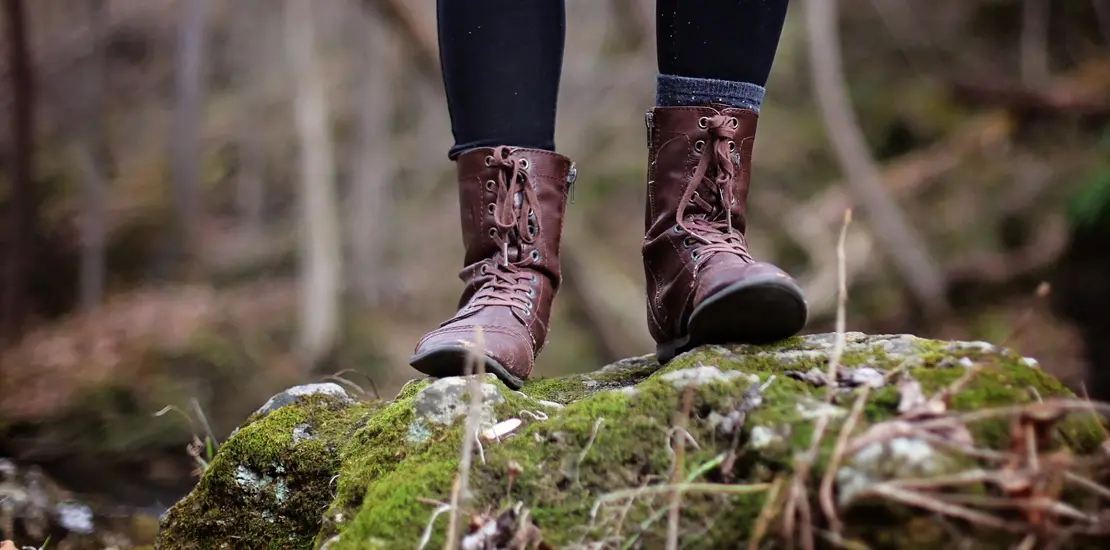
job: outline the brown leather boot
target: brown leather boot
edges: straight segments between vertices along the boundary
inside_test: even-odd
[[[642,249],[647,284],[649,329],[657,344],[657,358],[662,363],[699,345],[718,343],[767,343],[794,335],[804,327],[808,313],[804,295],[794,280],[777,266],[754,260],[747,250],[745,208],[749,185],[750,165],[758,115],[752,111],[717,105],[710,107],[655,107],[647,113],[649,156],[645,241]]]
[[[567,196],[576,174],[573,164],[567,157],[549,151],[501,146],[468,150],[456,158],[465,259],[460,277],[466,284],[457,313],[423,338],[417,346],[410,363],[417,370],[435,377],[464,375],[469,350],[474,344],[475,327],[482,327],[486,371],[494,373],[511,388],[519,389],[532,370],[535,358],[546,342],[551,305],[561,282],[559,257],[561,236]]]

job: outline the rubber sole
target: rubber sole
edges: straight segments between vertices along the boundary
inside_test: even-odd
[[[702,303],[694,310],[687,324],[687,335],[674,340],[658,344],[656,352],[657,360],[662,364],[668,362],[677,355],[706,344],[766,344],[793,336],[803,329],[807,321],[808,308],[802,291],[794,281],[773,275],[766,275],[741,281],[727,287]]]
[[[442,378],[454,376],[461,376],[467,371],[467,363],[470,359],[471,353],[467,348],[451,346],[432,349],[420,354],[413,355],[410,359],[410,365],[422,373],[437,378]],[[518,390],[523,386],[523,380],[512,374],[496,360],[485,355],[485,372],[494,374],[511,389]]]

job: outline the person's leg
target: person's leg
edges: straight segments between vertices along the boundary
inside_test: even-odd
[[[440,58],[455,144],[448,153],[452,160],[465,150],[476,147],[508,145],[554,151],[556,105],[565,39],[565,12],[563,0],[437,0],[437,15]]]
[[[657,61],[660,74],[657,78],[657,104],[661,106],[685,106],[717,103],[758,111],[776,52],[786,15],[788,0],[705,0],[699,1],[657,0]]]
[[[648,199],[643,257],[649,298],[648,321],[661,363],[698,345],[721,343],[764,343],[791,336],[804,328],[808,312],[803,292],[789,275],[772,264],[754,260],[748,251],[745,216],[752,152],[759,109],[785,18],[787,0],[657,0],[659,74],[657,81],[656,106],[648,112],[649,160]],[[698,160],[691,171],[690,159]]]
[[[571,160],[554,152],[554,122],[564,38],[563,0],[438,0],[441,59],[455,142],[449,153],[457,169],[462,236],[465,249],[464,268],[461,274],[465,286],[455,315],[422,338],[409,362],[415,369],[433,376],[463,375],[477,330],[482,330],[486,372],[496,373],[509,387],[519,388],[532,371],[535,358],[546,342],[551,306],[561,282],[559,251],[567,195],[575,173]]]

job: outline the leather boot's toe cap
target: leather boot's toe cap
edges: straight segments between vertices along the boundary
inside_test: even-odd
[[[478,325],[449,325],[433,331],[425,336],[416,347],[413,366],[425,373],[434,376],[457,376],[466,374],[466,357],[471,350],[477,350],[512,375],[524,379],[531,373],[533,362],[533,351],[531,339],[524,327],[508,327],[481,325],[481,343],[477,335]],[[421,367],[422,360],[438,355],[449,355],[455,357],[447,362],[447,366],[439,366],[426,370]]]
[[[697,276],[697,287],[695,292],[694,301],[695,306],[701,303],[722,291],[742,281],[763,281],[780,279],[795,284],[794,279],[783,270],[775,265],[764,262],[749,263],[738,260],[716,262],[705,267]]]

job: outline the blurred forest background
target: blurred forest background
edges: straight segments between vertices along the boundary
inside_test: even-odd
[[[69,490],[135,506],[165,507],[190,487],[200,450],[185,451],[195,432],[218,442],[271,394],[306,380],[337,380],[358,392],[390,396],[415,373],[406,361],[419,337],[455,311],[462,258],[454,170],[446,155],[452,140],[438,65],[434,0],[3,0],[0,69],[0,456],[41,467]],[[761,113],[749,210],[751,246],[800,278],[812,304],[809,332],[831,330],[836,307],[836,241],[847,206],[856,214],[846,243],[849,330],[993,341],[1014,347],[1079,391],[1084,383],[1098,397],[1108,398],[1110,353],[1110,0],[794,0]],[[557,128],[558,148],[577,162],[579,176],[565,231],[565,284],[555,305],[553,334],[536,368],[542,377],[591,370],[617,358],[653,351],[646,327],[640,254],[646,151],[643,112],[654,103],[655,45],[653,0],[568,0],[566,51]],[[190,415],[153,414],[171,404]]]

